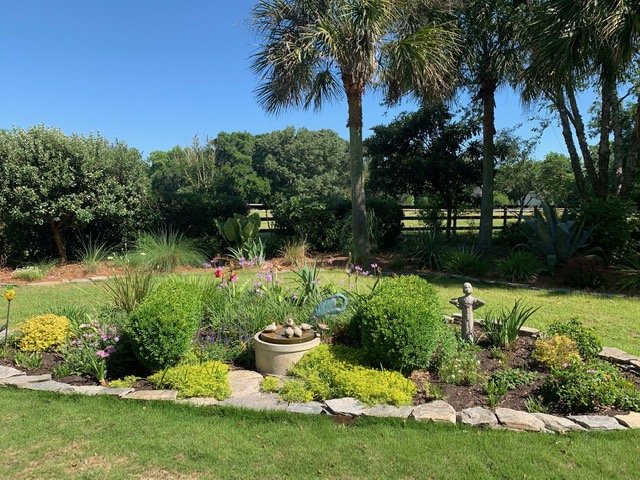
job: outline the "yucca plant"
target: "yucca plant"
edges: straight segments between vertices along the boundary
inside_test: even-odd
[[[187,238],[182,234],[169,229],[164,229],[154,233],[145,233],[138,237],[135,246],[135,252],[141,256],[143,264],[148,268],[154,270],[159,270],[167,272],[173,272],[177,268],[183,266],[198,266],[203,264],[206,258],[204,252],[196,240]]]
[[[554,275],[556,266],[588,245],[589,240],[597,225],[585,230],[583,221],[579,223],[570,216],[566,208],[559,218],[555,209],[543,201],[541,205],[543,213],[536,209],[533,217],[520,216],[525,222],[526,226],[522,226],[522,232],[527,238],[529,246],[543,259],[549,272]],[[596,247],[591,249],[583,254],[595,253],[602,250]]]
[[[621,275],[617,283],[620,288],[627,290],[633,293],[637,293],[640,292],[640,253],[636,252],[629,252],[621,263],[617,268]]]
[[[442,267],[442,259],[446,249],[444,242],[445,240],[437,231],[433,229],[423,231],[419,232],[415,238],[415,245],[411,256],[417,260],[420,268],[428,268],[434,270],[440,270]]]

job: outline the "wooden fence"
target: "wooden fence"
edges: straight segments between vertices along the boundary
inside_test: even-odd
[[[460,231],[477,231],[479,228],[480,214],[480,210],[463,210],[455,213],[452,217],[451,232],[454,234]],[[493,229],[498,230],[503,229],[510,223],[517,221],[520,207],[516,206],[505,206],[493,210]],[[427,228],[422,221],[423,215],[420,214],[421,209],[418,209],[413,206],[401,205],[404,213],[403,225],[403,231],[416,231],[423,230]],[[249,204],[250,211],[259,213],[262,220],[261,231],[266,232],[274,231],[275,227],[270,212],[267,207],[262,204]],[[446,222],[446,210],[438,210],[438,218],[444,225]],[[534,207],[523,209],[523,215],[533,215]]]

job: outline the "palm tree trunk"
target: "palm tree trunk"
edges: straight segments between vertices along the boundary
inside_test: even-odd
[[[348,125],[350,137],[349,146],[351,189],[352,211],[352,224],[354,247],[356,256],[368,257],[370,253],[370,248],[368,235],[364,180],[363,145],[362,130],[363,126],[362,117],[362,89],[353,83],[345,81],[344,73],[343,78],[348,104]]]
[[[567,99],[568,98],[571,111],[569,118],[575,130],[588,178],[593,191],[596,191],[598,184],[598,176],[589,147],[586,135],[583,121],[578,108],[574,90],[572,86],[568,84],[566,86]]]
[[[623,143],[622,124],[620,116],[620,103],[616,91],[616,96],[612,105],[612,119],[614,138],[613,146],[614,162],[614,175],[613,196],[621,196],[623,180]]]
[[[491,251],[493,224],[494,162],[494,157],[495,147],[494,143],[495,127],[495,100],[494,96],[496,87],[495,82],[487,81],[482,84],[480,94],[483,107],[483,149],[482,182],[481,209],[478,246],[480,254],[485,255]]]
[[[602,99],[600,125],[600,136],[598,150],[598,182],[595,191],[597,197],[605,199],[608,197],[609,189],[609,167],[611,154],[610,143],[612,103],[615,99],[616,95],[616,86],[615,79],[605,71],[602,76]]]
[[[631,192],[635,179],[638,152],[640,147],[640,107],[639,105],[636,109],[635,123],[633,136],[625,162],[620,194],[621,198],[628,198]],[[637,102],[640,105],[640,97]]]

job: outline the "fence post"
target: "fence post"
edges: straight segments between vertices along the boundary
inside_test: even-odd
[[[503,231],[506,230],[507,224],[507,211],[508,213],[507,206],[505,205],[503,205]]]

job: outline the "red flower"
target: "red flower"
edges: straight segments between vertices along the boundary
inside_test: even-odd
[[[237,274],[235,273],[233,273],[230,277],[231,282],[236,282],[238,278]]]
[[[215,278],[219,278],[223,276],[223,268],[221,267],[217,267],[214,274]]]

